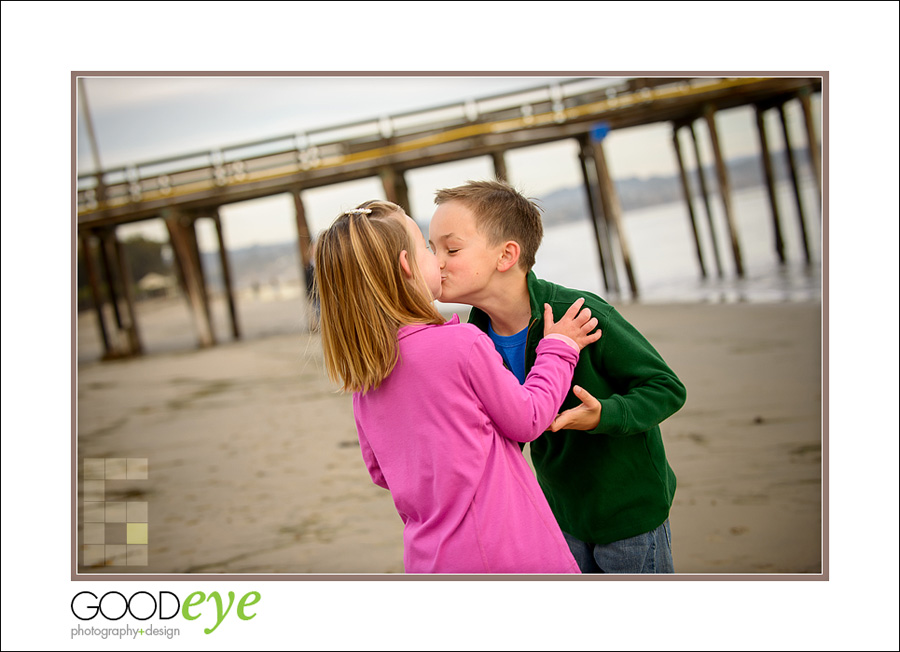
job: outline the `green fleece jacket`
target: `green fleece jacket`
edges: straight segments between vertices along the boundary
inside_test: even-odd
[[[543,335],[543,305],[548,302],[558,320],[579,296],[598,320],[603,336],[583,350],[574,372],[573,385],[580,385],[601,402],[600,424],[592,431],[565,430],[545,433],[531,443],[531,455],[538,480],[562,530],[588,543],[605,544],[645,533],[661,525],[669,515],[677,480],[666,458],[659,424],[684,406],[687,390],[649,342],[608,303],[593,294],[568,288],[538,279],[532,271],[527,277],[532,317],[528,330],[526,353],[526,373],[535,362],[537,345]],[[478,308],[471,309],[469,322],[487,332],[490,317]],[[582,402],[570,391],[561,410],[578,406]]]

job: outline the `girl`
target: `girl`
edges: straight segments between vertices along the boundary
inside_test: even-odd
[[[404,566],[408,573],[576,573],[580,572],[518,443],[534,440],[550,425],[568,390],[580,348],[600,338],[596,319],[577,300],[558,324],[546,308],[543,340],[538,348],[538,358],[523,386],[505,367],[488,336],[455,316],[447,323],[431,303],[441,295],[441,270],[417,225],[398,205],[383,201],[370,201],[342,214],[318,239],[315,266],[321,313],[321,334],[327,375],[353,394],[353,407],[363,459],[375,484],[388,489],[404,524]]]

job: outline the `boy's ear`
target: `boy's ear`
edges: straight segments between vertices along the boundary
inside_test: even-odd
[[[405,276],[409,279],[413,278],[413,274],[408,258],[408,254],[406,250],[401,250],[399,258],[399,263],[402,270]]]
[[[518,262],[521,252],[520,245],[514,241],[508,241],[503,244],[497,268],[499,272],[504,272],[515,266]]]

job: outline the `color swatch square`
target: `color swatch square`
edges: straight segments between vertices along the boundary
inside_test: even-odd
[[[110,523],[126,523],[127,518],[126,502],[106,502],[106,513],[105,522]]]
[[[128,458],[127,461],[127,472],[126,470],[127,479],[132,480],[144,480],[148,479],[148,462],[147,458]]]
[[[123,458],[111,458],[106,460],[106,480],[122,480],[127,479],[127,461]]]
[[[148,545],[127,545],[127,566],[148,566]]]
[[[127,535],[126,544],[148,544],[148,524],[144,523],[127,523]]]
[[[83,564],[86,566],[100,566],[105,564],[105,545],[84,545],[82,550],[83,552]]]
[[[135,501],[133,502],[127,502],[127,523],[148,523],[148,502],[143,502]]]
[[[126,545],[105,545],[105,565],[110,566],[122,566],[126,565],[126,556],[127,550]]]
[[[86,501],[101,501],[105,500],[105,481],[101,480],[85,480],[83,483],[83,499]]]
[[[105,523],[105,502],[84,502],[82,514],[84,524],[93,523]]]
[[[105,539],[104,543],[107,545],[119,545],[127,543],[126,530],[126,525],[123,523],[104,523],[105,533]]]
[[[105,544],[106,542],[105,532],[106,526],[104,523],[92,523],[88,522],[84,523],[82,540],[84,544]]]
[[[105,460],[102,458],[85,458],[83,462],[83,480],[105,480]]]

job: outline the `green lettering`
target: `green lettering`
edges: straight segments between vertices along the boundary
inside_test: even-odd
[[[233,591],[229,591],[229,603],[228,607],[223,614],[222,607],[222,601],[221,597],[217,591],[213,591],[206,600],[208,601],[214,598],[216,603],[217,617],[216,625],[210,629],[204,629],[205,634],[210,634],[218,627],[233,605],[235,595]]]
[[[256,604],[261,598],[260,592],[253,591],[248,593],[242,597],[238,605],[237,612],[238,617],[243,620],[251,620],[256,614],[254,613],[246,617],[244,613],[244,607]],[[247,599],[251,596],[254,596],[253,600],[248,602]]]
[[[202,591],[198,591],[189,595],[185,601],[182,608],[182,614],[185,619],[190,620],[198,619],[201,614],[191,616],[189,612],[189,607],[195,606],[203,602],[206,596]],[[200,597],[196,600],[192,600],[196,596]]]

